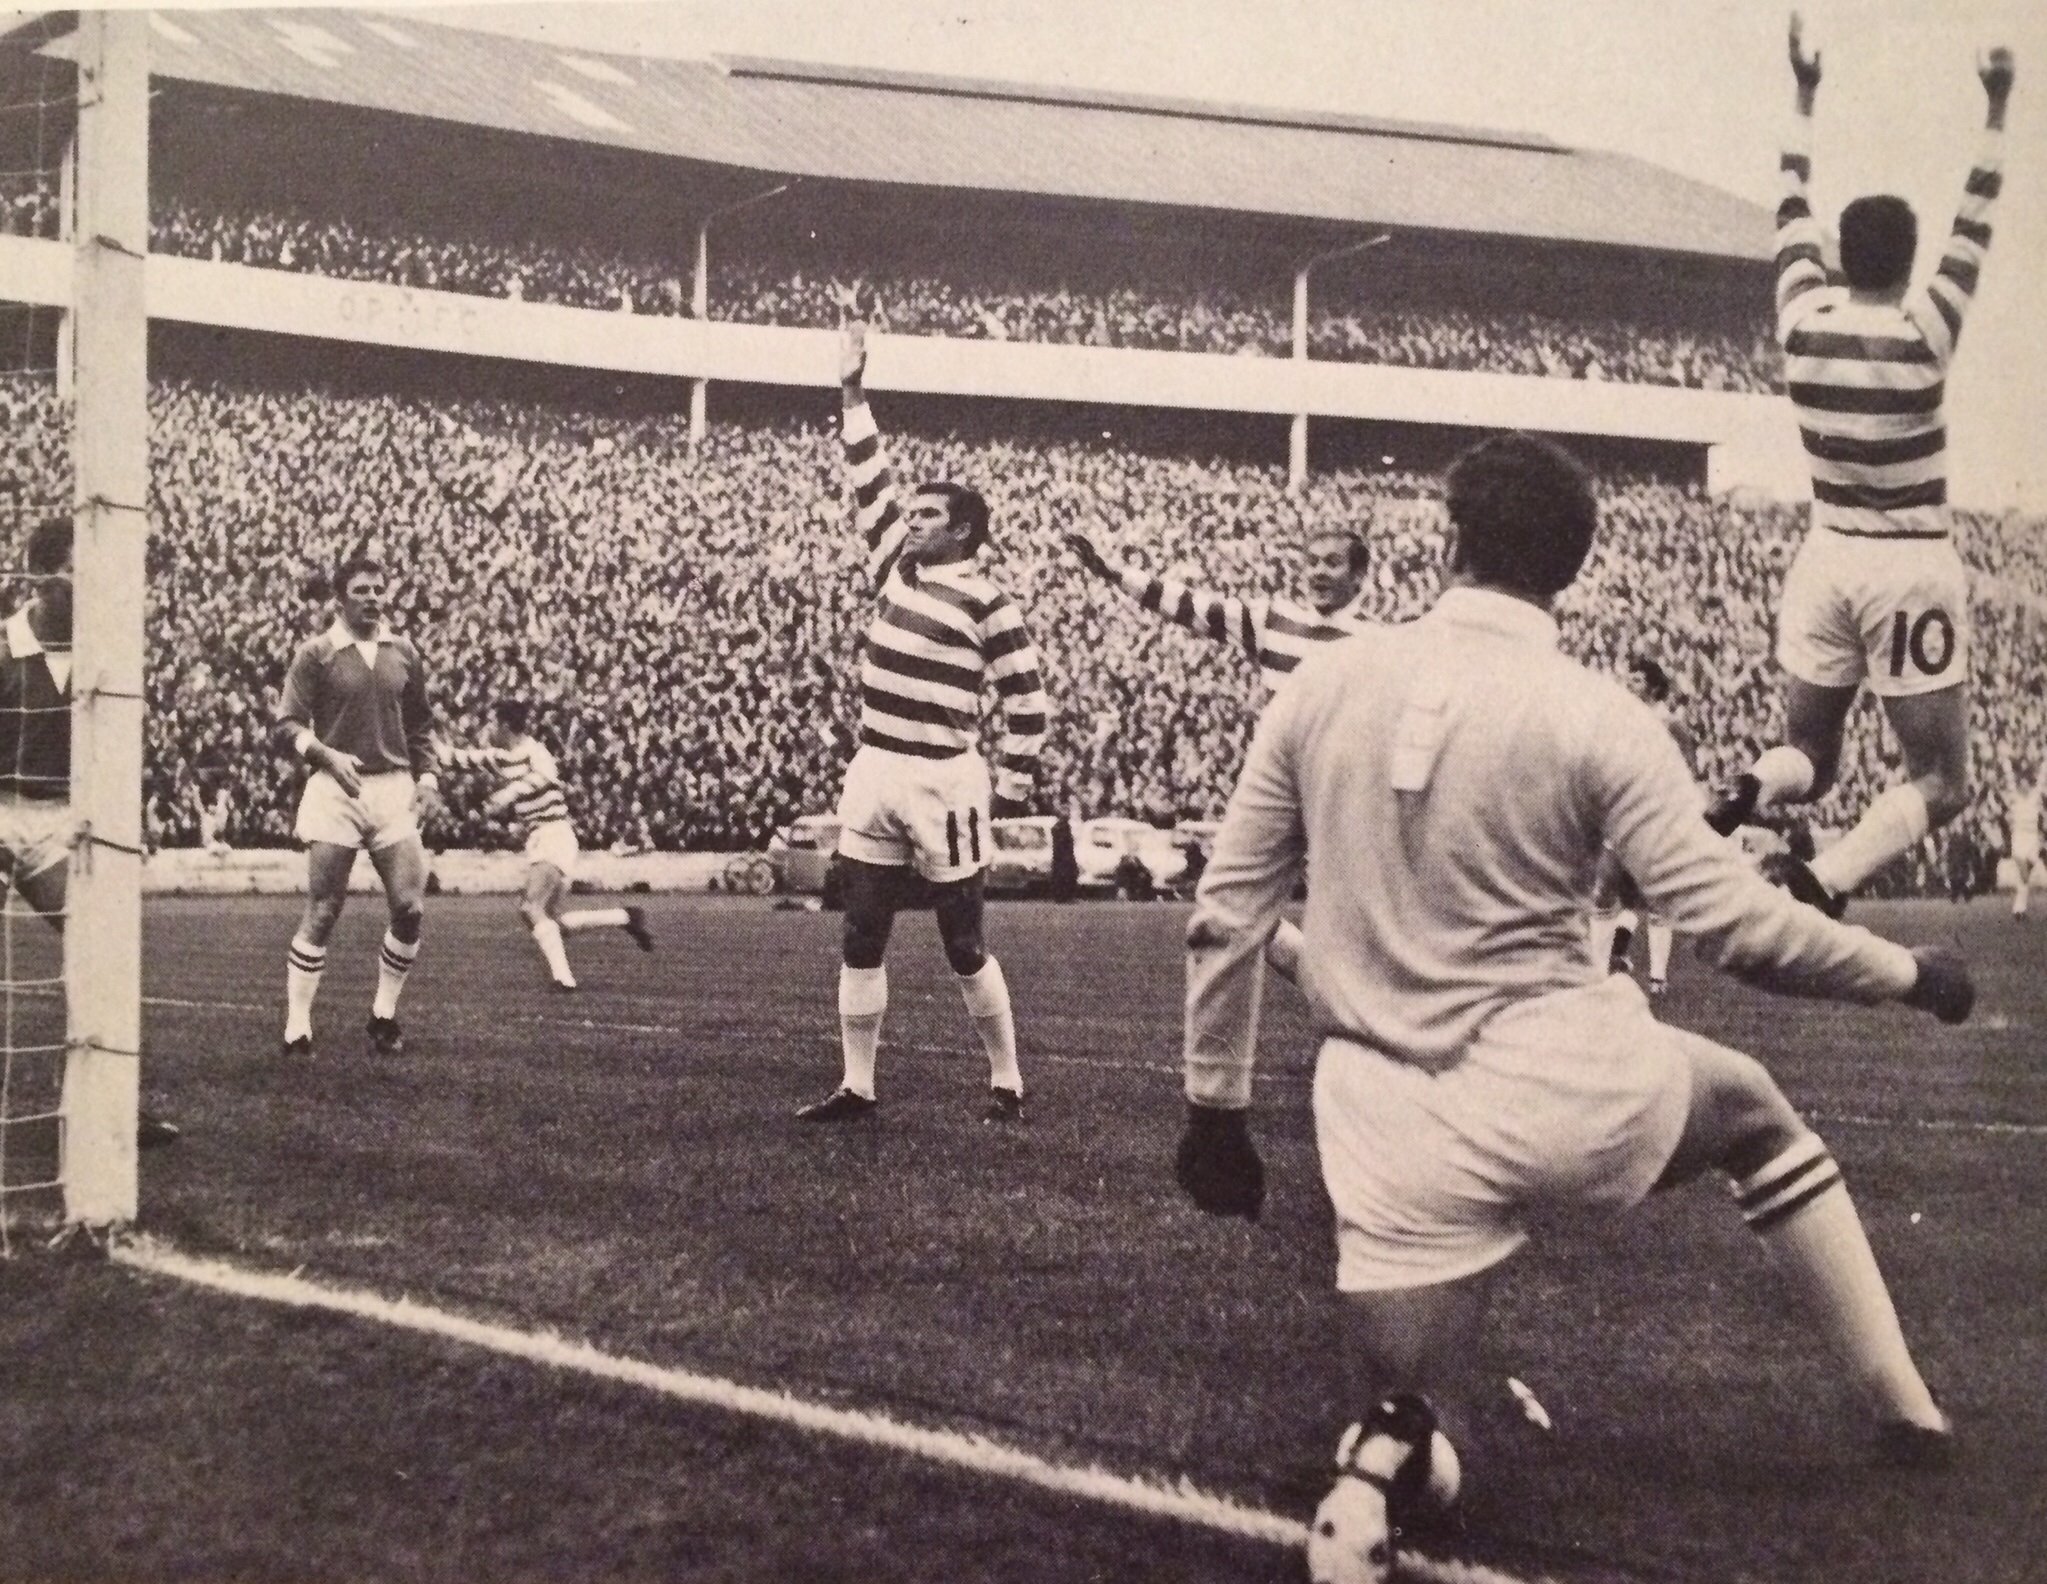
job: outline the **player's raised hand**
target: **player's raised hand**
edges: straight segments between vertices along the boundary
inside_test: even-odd
[[[1064,547],[1071,552],[1086,570],[1098,577],[1106,577],[1108,573],[1107,562],[1100,548],[1091,536],[1082,532],[1068,532],[1063,538]]]
[[[1175,1157],[1175,1181],[1201,1211],[1211,1215],[1257,1220],[1264,1200],[1263,1164],[1248,1131],[1246,1111],[1189,1103],[1186,1123]]]
[[[1992,48],[1978,59],[1978,74],[1990,103],[1995,107],[2001,107],[2008,97],[2015,80],[2015,66],[2013,51],[2001,46]]]
[[[332,777],[347,797],[354,798],[360,794],[362,786],[361,762],[357,756],[319,743],[315,748],[316,764]]]
[[[1912,948],[1912,954],[1918,965],[1918,975],[1912,988],[1902,999],[1905,1004],[1929,1012],[1945,1024],[1958,1024],[1966,1020],[1973,1008],[1976,990],[1966,961],[1952,947],[1928,946]]]
[[[867,327],[863,322],[855,321],[846,325],[842,330],[839,367],[840,384],[850,389],[858,389],[863,380],[867,359]]]
[[[1788,57],[1797,84],[1803,95],[1810,95],[1816,90],[1821,80],[1821,58],[1818,50],[1806,51],[1803,41],[1803,24],[1801,15],[1795,11],[1790,14],[1788,34]]]

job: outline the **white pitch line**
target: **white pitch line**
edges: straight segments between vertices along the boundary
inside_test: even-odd
[[[153,1238],[139,1237],[115,1246],[115,1263],[251,1300],[334,1313],[448,1340],[547,1367],[641,1388],[663,1397],[902,1453],[988,1477],[1019,1483],[1153,1517],[1164,1518],[1282,1547],[1303,1546],[1306,1526],[1281,1514],[1202,1490],[1189,1481],[1134,1478],[1094,1467],[1058,1463],[983,1435],[915,1426],[879,1413],[835,1407],[774,1391],[603,1351],[585,1342],[473,1319],[409,1299],[395,1299],[286,1274],[252,1270],[219,1260],[190,1257]],[[1474,1564],[1409,1556],[1402,1571],[1433,1584],[1525,1584],[1516,1577]]]

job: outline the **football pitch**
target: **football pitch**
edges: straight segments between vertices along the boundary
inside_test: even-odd
[[[1346,1417],[1328,1227],[1308,1126],[1309,1045],[1290,990],[1270,988],[1257,1120],[1272,1190],[1258,1226],[1204,1219],[1178,1196],[1168,1166],[1179,1126],[1180,906],[994,906],[988,932],[1014,989],[1032,1115],[1019,1130],[979,1122],[986,1069],[927,920],[898,924],[878,1117],[840,1128],[801,1128],[791,1113],[836,1082],[836,919],[735,899],[653,900],[654,955],[605,934],[570,941],[584,993],[553,995],[506,900],[439,899],[402,1011],[411,1049],[381,1061],[361,1049],[382,908],[358,897],[336,931],[311,1064],[276,1056],[291,900],[161,900],[147,910],[145,1093],[186,1135],[144,1159],[141,1266],[23,1254],[0,1269],[0,1579],[511,1579],[1221,1581],[1295,1577],[1286,1535],[1311,1512]],[[1956,939],[1979,969],[1977,1020],[1955,1031],[1913,1014],[1801,1004],[1744,991],[1681,954],[1663,1014],[1765,1059],[1839,1156],[1925,1368],[1965,1437],[1958,1467],[1933,1477],[1875,1470],[1857,1406],[1822,1350],[1781,1307],[1759,1251],[1718,1183],[1693,1184],[1618,1221],[1552,1226],[1514,1266],[1489,1336],[1489,1370],[1531,1385],[1556,1423],[1545,1435],[1503,1410],[1490,1445],[1467,1458],[1470,1537],[1410,1575],[1620,1584],[2041,1579],[2047,1539],[2047,918],[2023,927],[1990,902],[1869,905],[1855,916],[1907,941]]]

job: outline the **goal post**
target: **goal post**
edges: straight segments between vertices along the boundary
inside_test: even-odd
[[[64,974],[67,1018],[60,1152],[64,1220],[102,1229],[133,1221],[138,1204],[137,1135],[141,1033],[141,915],[144,628],[148,471],[146,256],[148,244],[148,14],[142,11],[82,10],[77,23],[78,111],[72,182],[74,270],[69,326],[75,506],[72,797],[79,833],[71,860]]]

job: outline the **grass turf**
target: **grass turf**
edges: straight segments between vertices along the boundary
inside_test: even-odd
[[[834,919],[736,901],[656,902],[657,955],[608,935],[571,938],[586,993],[554,997],[504,902],[440,901],[404,1009],[410,1053],[378,1062],[360,1049],[381,918],[361,901],[343,921],[321,996],[319,1057],[293,1068],[275,1057],[289,902],[160,901],[148,911],[148,1092],[188,1133],[145,1163],[143,1225],[187,1250],[310,1273],[801,1395],[994,1436],[1054,1457],[1194,1480],[1305,1517],[1345,1417],[1327,1224],[1308,1131],[1308,1047],[1288,992],[1272,994],[1257,1124],[1273,1188],[1260,1226],[1209,1222],[1181,1202],[1165,1169],[1177,1129],[1178,907],[1007,905],[989,925],[1017,998],[1032,1121],[1012,1132],[977,1122],[986,1071],[926,921],[899,925],[878,1118],[844,1129],[800,1128],[790,1114],[835,1082]],[[1956,1032],[1903,1012],[1830,1008],[1753,996],[1682,960],[1665,1015],[1762,1056],[1840,1156],[1924,1363],[1969,1438],[1961,1468],[1935,1482],[1871,1471],[1857,1412],[1821,1349],[1781,1312],[1760,1255],[1718,1188],[1699,1184],[1614,1222],[1558,1225],[1512,1268],[1488,1343],[1495,1368],[1530,1382],[1559,1421],[1554,1438],[1504,1431],[1496,1457],[1470,1457],[1475,1554],[1571,1580],[2033,1578],[2047,1533],[2047,1260],[2039,1207],[2047,1202],[2047,936],[1983,905],[1871,907],[1860,915],[1906,940],[1958,935],[1984,982],[1977,1022]],[[0,1576],[77,1577],[1265,1578],[1284,1563],[1262,1548],[336,1320],[270,1311],[114,1270],[23,1259],[0,1270],[0,1344],[15,1361],[0,1389]]]

